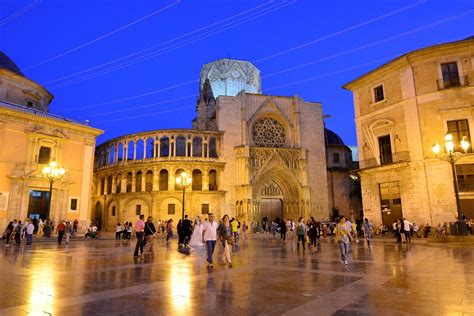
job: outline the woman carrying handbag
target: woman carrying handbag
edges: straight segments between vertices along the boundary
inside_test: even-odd
[[[141,259],[145,259],[144,258],[147,253],[151,253],[150,254],[153,259],[154,255],[154,251],[153,244],[154,236],[156,233],[156,229],[153,223],[152,218],[153,217],[149,216],[145,225],[144,231],[146,243],[141,255]]]

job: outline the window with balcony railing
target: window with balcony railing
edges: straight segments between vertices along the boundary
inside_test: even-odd
[[[440,90],[455,87],[463,86],[467,85],[467,76],[460,76],[459,74],[458,67],[456,62],[445,63],[441,64],[442,79],[438,79],[438,89]]]

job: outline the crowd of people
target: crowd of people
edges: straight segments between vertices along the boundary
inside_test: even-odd
[[[33,240],[33,236],[41,236],[45,238],[51,238],[54,233],[57,233],[58,243],[60,246],[64,238],[67,245],[71,239],[77,232],[78,226],[78,222],[77,218],[71,225],[71,221],[62,221],[57,225],[55,226],[52,220],[48,219],[44,220],[35,218],[28,218],[23,221],[15,219],[9,222],[2,236],[2,240],[5,240],[5,244],[9,247],[12,241],[14,241],[15,245],[21,245],[21,240],[26,238],[26,245],[31,245]]]

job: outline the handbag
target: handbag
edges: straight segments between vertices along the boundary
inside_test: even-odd
[[[233,245],[234,238],[231,236],[227,238],[227,242],[229,245]]]

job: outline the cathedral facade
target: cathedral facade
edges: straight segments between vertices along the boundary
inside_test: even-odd
[[[200,92],[196,108],[197,116],[192,123],[193,129],[159,130],[122,136],[103,143],[96,148],[96,153],[92,203],[95,215],[91,218],[111,230],[118,222],[134,220],[138,214],[152,215],[155,219],[165,220],[172,218],[176,221],[181,218],[184,200],[184,212],[189,215],[206,217],[210,211],[219,215],[228,214],[248,223],[268,218],[282,217],[296,221],[301,216],[305,218],[312,216],[321,220],[329,219],[328,167],[326,153],[326,135],[321,104],[302,100],[297,96],[287,97],[261,94],[260,71],[249,62],[229,59],[222,59],[202,66]],[[192,179],[192,183],[185,187],[175,181],[184,173]],[[335,207],[334,193],[331,197],[331,206]],[[335,190],[347,190],[343,187]],[[349,199],[349,191],[345,196]]]

